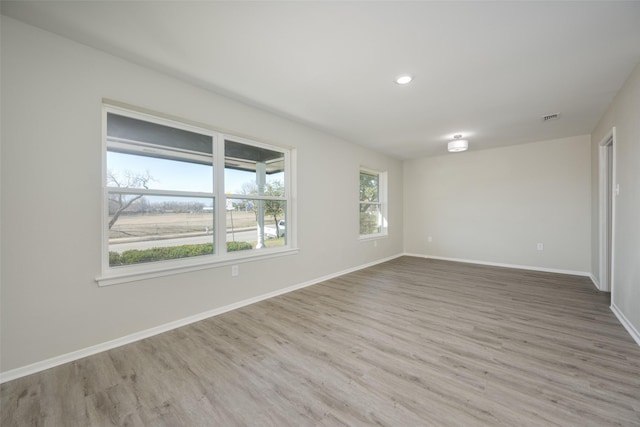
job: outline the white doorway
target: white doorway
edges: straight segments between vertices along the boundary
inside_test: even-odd
[[[600,222],[599,226],[600,230],[599,249],[600,267],[599,290],[607,292],[613,292],[614,240],[615,218],[615,126],[604,139],[599,143],[599,204]]]

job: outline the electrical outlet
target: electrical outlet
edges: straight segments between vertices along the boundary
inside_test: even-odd
[[[427,240],[428,242],[432,242],[433,240],[432,236],[428,236]]]
[[[232,277],[235,277],[239,275],[239,269],[238,265],[232,265],[231,269],[231,273]]]
[[[544,250],[544,246],[543,243],[537,243],[537,249],[538,251],[542,251]]]

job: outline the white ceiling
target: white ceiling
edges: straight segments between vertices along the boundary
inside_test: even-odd
[[[446,141],[459,132],[469,139],[472,150],[590,133],[633,67],[640,62],[640,2],[400,2],[206,2],[163,2],[147,1],[113,2],[1,1],[3,14],[199,85],[210,90],[293,119],[351,141],[402,158],[446,153]],[[393,78],[402,73],[414,74],[415,80],[407,86],[396,85]],[[561,120],[543,123],[540,116],[560,112]]]

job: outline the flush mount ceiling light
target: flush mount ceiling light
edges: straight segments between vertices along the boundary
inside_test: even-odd
[[[413,76],[409,75],[404,74],[406,75],[401,75],[396,78],[395,82],[400,85],[405,85],[409,83],[413,80]]]
[[[459,152],[466,151],[468,148],[468,141],[463,139],[461,139],[463,135],[454,135],[454,140],[448,143],[448,151],[451,152]]]

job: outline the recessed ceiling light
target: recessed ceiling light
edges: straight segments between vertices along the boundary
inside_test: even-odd
[[[405,85],[409,83],[413,80],[413,77],[409,75],[400,75],[395,80],[397,84],[401,85]]]

